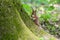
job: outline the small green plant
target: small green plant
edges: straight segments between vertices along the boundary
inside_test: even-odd
[[[41,22],[46,21],[47,21],[53,16],[49,13],[45,13],[47,14],[42,14],[40,18],[40,20]]]
[[[42,38],[41,36],[39,40],[44,40],[43,36]]]

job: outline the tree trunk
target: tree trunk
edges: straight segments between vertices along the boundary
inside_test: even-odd
[[[20,1],[18,0],[0,0],[0,40],[38,40],[38,36],[37,38],[26,26],[22,20],[19,13],[16,8],[17,8],[17,6]]]

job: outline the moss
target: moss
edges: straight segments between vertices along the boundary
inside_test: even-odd
[[[1,3],[0,4],[3,4],[1,5],[0,14],[0,40],[38,40],[38,36],[37,38],[26,26],[22,20],[19,14],[19,13],[16,8],[18,6],[16,6],[14,2],[13,4],[13,1],[16,2],[16,0],[15,1],[13,0],[0,0]]]

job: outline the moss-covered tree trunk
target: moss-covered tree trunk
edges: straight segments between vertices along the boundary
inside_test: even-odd
[[[38,36],[37,38],[26,26],[22,20],[19,13],[17,9],[17,5],[21,5],[20,4],[19,2],[21,1],[17,0],[0,0],[0,40],[38,40]],[[22,6],[20,6],[20,7],[21,7]],[[22,12],[22,11],[21,10],[21,12]]]

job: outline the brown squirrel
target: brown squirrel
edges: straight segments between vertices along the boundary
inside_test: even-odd
[[[31,14],[32,20],[33,20],[35,24],[39,26],[39,22],[38,17],[36,14],[36,10],[32,10],[32,16]]]

